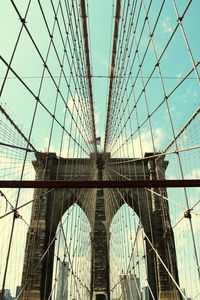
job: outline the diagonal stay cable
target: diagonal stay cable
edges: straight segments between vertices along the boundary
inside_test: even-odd
[[[37,151],[35,147],[34,147],[30,141],[24,134],[21,130],[15,123],[13,120],[5,110],[0,103],[0,110],[2,113],[8,120],[11,124],[16,130],[20,135],[28,144],[34,151]]]
[[[85,0],[81,0],[80,3],[81,9],[82,25],[84,41],[85,53],[86,59],[86,63],[88,82],[89,92],[90,108],[92,116],[92,126],[93,136],[93,140],[95,144],[95,155],[97,151],[96,138],[95,120],[94,115],[93,96],[92,91],[91,72],[90,58],[89,51],[88,37],[87,20],[86,11]]]

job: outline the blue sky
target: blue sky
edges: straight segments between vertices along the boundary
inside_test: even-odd
[[[89,24],[92,70],[92,75],[108,75],[110,71],[109,67],[110,53],[112,47],[113,11],[113,1],[89,1]],[[174,77],[174,79],[166,79],[165,83],[166,93],[170,92],[176,84],[179,76],[184,76],[191,67],[191,62],[180,30],[179,29],[168,50],[162,60],[161,66],[162,72],[164,77]],[[8,79],[2,97],[2,102],[6,102],[16,116],[16,122],[22,124],[27,135],[32,117],[32,113],[35,104],[35,100],[22,86],[16,79]],[[198,81],[190,79],[185,81],[170,100],[169,103],[176,131],[182,125],[199,104],[198,97]],[[43,66],[27,34],[23,31],[12,65],[21,77],[31,76],[36,77],[41,75]],[[0,50],[3,57],[8,61],[15,43],[21,24],[17,15],[11,3],[6,1],[2,1],[1,18],[2,25],[1,32],[2,41]],[[97,135],[104,136],[107,97],[108,93],[108,78],[92,78],[93,87],[95,112],[97,124]],[[177,20],[171,1],[167,1],[156,30],[154,41],[159,55],[176,24]],[[41,50],[41,52],[45,57],[47,46],[46,44],[49,38],[41,16],[37,2],[36,1],[31,3],[31,7],[27,19],[27,25]],[[198,60],[198,38],[199,18],[197,17],[198,7],[198,1],[193,1],[184,20],[184,25],[193,55],[196,61]],[[48,137],[50,124],[51,120],[43,109],[39,106],[37,114],[36,122],[34,126],[33,138],[38,149],[44,148],[44,137]],[[152,79],[148,86],[147,91],[149,99],[149,106],[150,112],[159,104],[162,98],[162,92],[159,79]],[[51,80],[46,78],[43,83],[41,95],[44,104],[53,112],[54,102],[48,100],[55,96],[55,89]],[[143,76],[149,76],[152,67],[155,63],[152,50],[148,52],[146,62],[143,68]],[[49,59],[49,65],[54,76],[59,76],[59,67],[52,52]],[[39,78],[25,78],[24,80],[31,88],[35,92],[37,92],[40,80]],[[153,4],[149,14],[150,25],[153,26],[154,20],[160,6],[158,2]],[[163,107],[159,112],[152,120],[153,126],[155,130],[160,127],[161,115],[166,114]],[[162,118],[162,129],[165,136],[165,141],[171,140],[170,133],[167,129],[169,121]],[[53,23],[52,10],[51,5],[46,2],[45,7],[47,18],[52,26]],[[147,44],[148,36],[147,29],[141,42],[140,53],[141,58]],[[142,122],[145,115],[142,109],[143,105],[142,100],[138,106],[140,123]],[[23,14],[28,2],[17,2],[18,9]],[[63,108],[63,104],[58,102],[57,111],[61,120]],[[183,10],[187,1],[176,2],[180,12]],[[62,49],[60,40],[55,33],[55,40],[58,50]],[[5,66],[1,61],[1,79],[4,75],[6,70]],[[39,124],[42,119],[45,119],[45,125],[42,129]],[[135,91],[137,98],[137,93],[141,91],[139,84]],[[52,144],[56,144],[58,139],[54,136]],[[193,71],[190,77],[196,77]],[[18,100],[21,105],[15,105]],[[158,72],[155,72],[154,76],[158,76]],[[67,75],[67,63],[65,71]],[[65,88],[61,81],[61,87]],[[9,76],[14,76],[10,72]],[[186,106],[186,110],[182,105]],[[178,118],[178,122],[174,121]]]

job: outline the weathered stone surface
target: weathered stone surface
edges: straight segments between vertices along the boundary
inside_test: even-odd
[[[178,300],[182,299],[180,297],[180,293],[176,290],[166,290],[168,291],[163,291],[159,293],[159,300]]]

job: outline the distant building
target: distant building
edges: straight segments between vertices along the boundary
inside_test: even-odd
[[[57,287],[56,300],[67,300],[68,298],[68,274],[69,266],[68,262],[63,261],[59,261],[58,279],[57,283]]]
[[[149,292],[149,288],[146,286],[142,288],[142,300],[149,300],[150,298]]]
[[[19,294],[21,290],[21,286],[17,286],[16,289],[16,299]]]
[[[122,274],[121,276],[120,274],[120,278],[122,293],[122,300],[130,300],[134,299],[135,300],[139,300],[141,299],[140,284],[139,278],[136,277],[136,275],[130,274]]]
[[[10,289],[4,289],[4,295],[2,299],[2,290],[0,290],[0,299],[7,300],[12,300],[13,299],[10,292]]]

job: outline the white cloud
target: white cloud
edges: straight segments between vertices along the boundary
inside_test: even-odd
[[[162,23],[162,27],[165,33],[169,33],[172,32],[171,22],[171,18],[168,16],[166,16]]]
[[[193,96],[196,97],[198,96],[198,91],[196,90],[193,91]]]
[[[62,146],[62,150],[60,147],[62,145],[59,145],[55,146],[55,143],[51,143],[50,147],[49,148],[49,152],[52,153],[56,153],[57,156],[66,157],[70,158],[74,157],[74,152],[73,148],[74,144],[74,141],[71,140],[71,146],[69,147],[70,138],[67,136],[65,136],[63,140]],[[45,136],[47,137],[44,137],[43,145],[42,147],[42,151],[47,152],[48,150],[49,141],[49,137]]]
[[[14,232],[12,240],[11,250],[9,260],[7,276],[6,283],[6,288],[10,288],[12,295],[15,295],[16,286],[21,284],[21,278],[24,256],[24,252],[26,239],[26,235],[28,227],[23,220],[19,218],[15,222]],[[0,244],[1,254],[0,265],[1,269],[0,276],[0,282],[2,282],[3,277],[4,273],[5,263],[8,251],[8,247],[9,239],[11,231],[11,227],[13,218],[13,214],[9,214],[11,215],[6,216],[0,220],[1,235]],[[21,190],[19,203],[21,204],[26,202],[32,199],[32,190]],[[30,204],[18,211],[19,213],[27,223],[29,223],[31,210]],[[13,194],[15,190],[12,190],[12,193],[8,193],[6,188],[2,190],[6,196],[13,205],[16,200],[16,194]],[[3,216],[5,212],[5,206],[0,208],[0,215]],[[10,210],[10,205],[7,206],[7,212],[11,211]]]
[[[96,113],[94,114],[95,116],[95,124],[98,125],[99,123],[100,117],[100,113]]]
[[[193,169],[192,171],[185,176],[185,178],[190,179],[200,179],[200,169]]]
[[[23,168],[24,158],[23,156],[19,156],[17,160],[16,160],[15,156],[13,159],[12,153],[11,155],[9,151],[6,155],[1,155],[0,162],[1,167],[0,170],[0,178],[10,180],[18,180],[20,179]],[[23,178],[27,180],[29,179],[30,180],[35,178],[35,173],[34,168],[32,165],[31,159],[34,157],[28,157],[25,165]]]
[[[177,79],[180,79],[182,77],[182,73],[180,72],[176,75]]]
[[[103,56],[101,54],[97,53],[96,56],[96,58],[98,62],[100,67],[103,68],[104,68],[105,72],[109,72],[108,71],[109,64],[108,59],[107,59]]]
[[[175,108],[174,106],[170,108],[170,112],[172,112],[176,109]]]
[[[142,157],[145,153],[146,152],[152,152],[154,151],[153,147],[153,143],[150,129],[141,133],[140,137],[134,138],[128,142],[126,142],[126,140],[124,136],[119,137],[116,143],[115,149],[113,150],[113,154],[120,146],[120,145],[124,144],[124,151],[122,151],[122,149],[115,154],[115,157],[125,157],[134,158],[134,157],[138,158]],[[153,133],[153,137],[155,149],[157,151],[161,148],[161,144],[165,136],[165,134],[162,128],[156,128]],[[141,138],[141,142],[140,144],[140,140]]]
[[[179,273],[180,285],[186,289],[186,294],[191,297],[197,294],[198,288],[198,278],[197,267],[195,259],[191,232],[190,223],[188,218],[183,218],[178,225],[174,228],[174,232],[176,244],[176,250],[178,266]],[[198,237],[200,228],[199,215],[192,214],[193,232],[197,249],[199,248],[199,241]],[[178,219],[178,220],[183,216],[183,212]],[[190,274],[190,276],[187,275]]]

